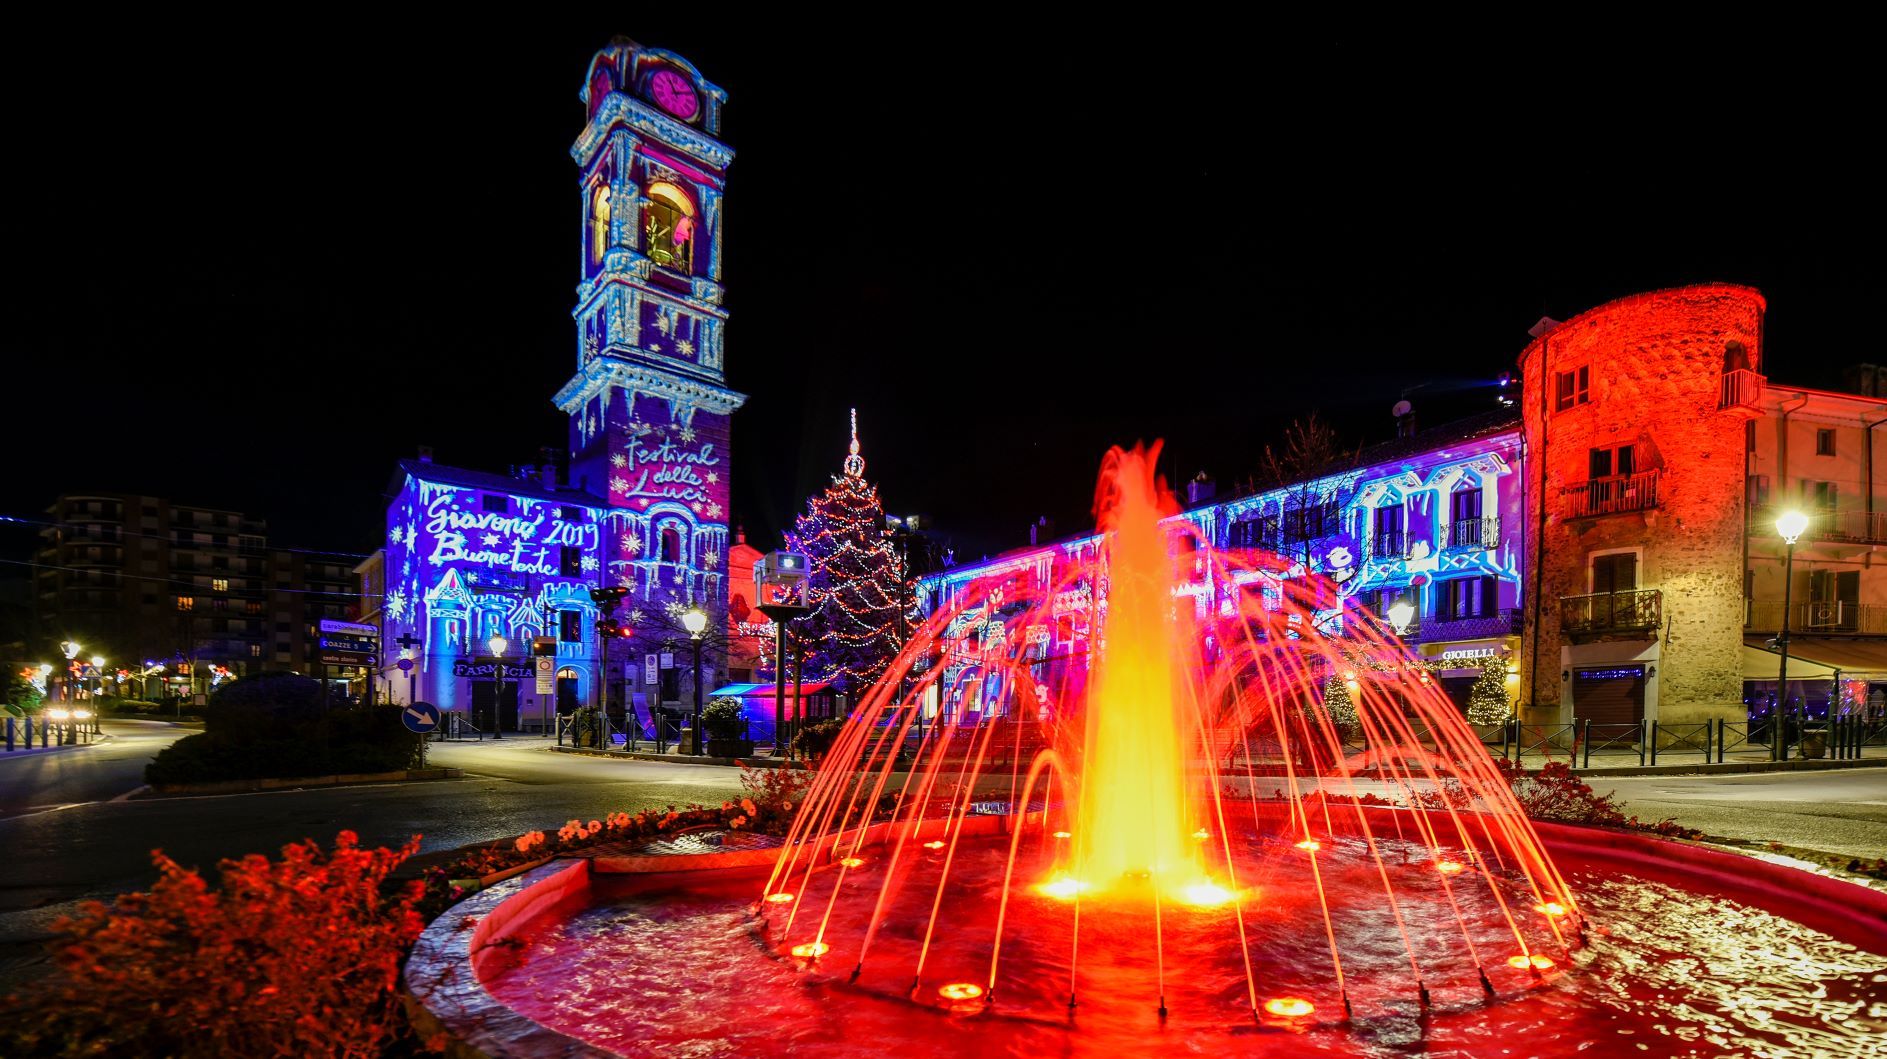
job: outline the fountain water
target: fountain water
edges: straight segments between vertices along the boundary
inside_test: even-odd
[[[1013,586],[966,594],[955,609],[936,615],[863,702],[819,774],[764,894],[798,899],[757,905],[780,951],[845,961],[855,982],[872,962],[908,962],[908,992],[922,999],[944,921],[959,963],[962,938],[982,934],[989,961],[973,996],[986,1006],[1009,994],[1001,952],[1019,914],[1033,937],[1066,932],[1068,1004],[1080,998],[1082,914],[1137,917],[1152,956],[1143,995],[1166,1017],[1169,977],[1192,969],[1167,953],[1168,931],[1198,929],[1177,919],[1230,909],[1225,945],[1238,953],[1245,1013],[1254,1018],[1305,1018],[1322,1005],[1353,1009],[1346,959],[1380,964],[1385,933],[1400,951],[1398,979],[1425,1008],[1436,979],[1494,994],[1488,966],[1521,968],[1530,987],[1579,941],[1579,906],[1473,731],[1387,630],[1352,624],[1338,632],[1325,585],[1285,578],[1277,556],[1218,553],[1204,546],[1153,473],[1158,449],[1110,452],[1096,494],[1100,544],[1087,567],[1067,575],[1096,586],[1089,665],[1051,672],[1024,639],[989,637],[970,643],[965,665],[916,668],[964,607],[1009,615],[1004,627],[1045,626],[1064,583],[1018,599]],[[1315,897],[1314,913],[1294,926],[1323,940],[1329,968],[1324,1000],[1266,995],[1279,974],[1247,920],[1278,892]],[[974,894],[989,888],[966,823],[993,811],[1009,827],[987,931]],[[912,742],[919,704],[946,678],[941,697],[964,706]],[[1210,613],[1194,601],[1226,594],[1193,590],[1215,578],[1268,591],[1235,593],[1246,605]],[[880,952],[885,925],[921,917],[913,951]],[[971,996],[965,982],[944,981],[934,997],[953,1007]],[[871,841],[882,842],[883,871],[862,872]],[[1338,715],[1325,690],[1340,686],[1354,713]],[[888,807],[893,823],[879,833],[862,826]],[[1422,905],[1422,938],[1413,933],[1411,905]],[[914,850],[937,853],[936,865],[915,863]],[[1390,811],[1371,804],[1386,794],[1403,808]]]

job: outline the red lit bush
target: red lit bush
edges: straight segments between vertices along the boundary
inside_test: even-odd
[[[325,853],[316,842],[287,845],[276,862],[258,854],[220,863],[221,881],[214,885],[156,851],[152,856],[161,876],[149,893],[122,895],[111,905],[88,901],[77,916],[58,922],[57,975],[33,996],[9,998],[4,1016],[12,1055],[319,1056],[379,1056],[408,1033],[396,990],[401,960],[422,929],[417,882],[390,894],[382,887],[392,869],[417,850],[417,837],[400,850],[358,848],[355,834],[343,831]]]

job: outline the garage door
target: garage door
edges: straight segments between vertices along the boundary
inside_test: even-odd
[[[1645,667],[1640,665],[1575,670],[1573,680],[1573,711],[1577,719],[1597,724],[1630,724],[1642,721],[1644,714]]]

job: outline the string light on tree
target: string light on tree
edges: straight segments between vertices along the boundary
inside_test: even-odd
[[[884,532],[884,511],[875,487],[865,480],[855,408],[851,416],[851,438],[842,476],[835,476],[822,494],[809,499],[807,513],[799,517],[787,543],[790,549],[807,555],[809,567],[805,601],[812,612],[798,626],[810,645],[806,663],[808,678],[834,681],[847,690],[870,686],[898,651],[901,630],[908,627],[901,602],[915,597],[907,589],[902,561]]]

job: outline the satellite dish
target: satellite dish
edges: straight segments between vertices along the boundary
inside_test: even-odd
[[[1392,407],[1392,415],[1398,418],[1408,415],[1412,410],[1412,406],[1410,402],[1406,400],[1400,400]]]

